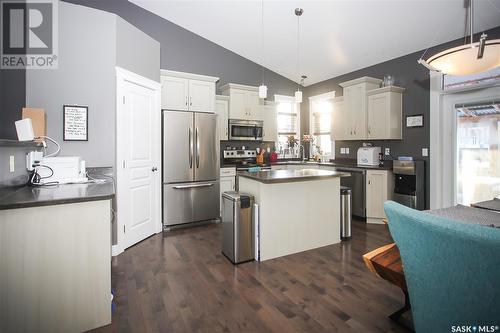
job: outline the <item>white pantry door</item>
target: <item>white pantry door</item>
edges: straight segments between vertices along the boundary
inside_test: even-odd
[[[123,233],[118,239],[122,250],[133,245],[161,230],[161,218],[160,195],[161,191],[160,158],[161,127],[160,92],[160,84],[129,73],[130,77],[126,75],[122,77],[118,76],[118,102],[122,105],[118,107],[117,122],[117,180],[118,234]]]

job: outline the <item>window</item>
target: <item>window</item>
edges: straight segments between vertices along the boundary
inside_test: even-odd
[[[287,147],[287,141],[289,136],[294,136],[298,140],[300,140],[299,121],[299,108],[295,101],[294,97],[292,96],[275,95],[275,100],[277,103],[277,121],[278,141],[279,145],[283,147]]]
[[[500,159],[499,155],[500,135],[500,100],[490,103],[463,105],[456,108],[457,116],[456,147],[457,176],[456,179],[456,195],[457,203],[465,205],[482,201],[489,200],[500,195]]]
[[[329,158],[334,158],[334,144],[333,144],[330,136],[331,132],[331,121],[333,106],[331,101],[335,95],[334,91],[321,95],[310,97],[310,132],[314,138],[314,144],[311,148],[312,155],[319,153]]]

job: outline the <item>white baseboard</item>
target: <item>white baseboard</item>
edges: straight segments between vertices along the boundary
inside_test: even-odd
[[[366,223],[373,224],[386,224],[383,222],[383,218],[375,218],[367,217],[366,219]]]

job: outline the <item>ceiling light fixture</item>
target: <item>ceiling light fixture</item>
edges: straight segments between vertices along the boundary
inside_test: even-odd
[[[469,24],[470,42],[464,45],[448,49],[437,54],[425,60],[422,59],[427,51],[427,49],[418,61],[418,63],[426,67],[430,70],[440,72],[444,74],[459,76],[464,75],[469,75],[483,72],[491,69],[500,66],[500,39],[486,41],[487,35],[483,33],[478,42],[473,42],[474,9],[473,0],[469,0],[468,9]]]
[[[261,0],[261,53],[261,60],[262,78],[258,93],[259,94],[259,98],[264,99],[268,98],[267,97],[267,92],[268,88],[267,87],[264,83],[264,72],[265,70],[263,65],[264,55],[264,0]]]
[[[297,65],[298,73],[300,73],[300,18],[302,15],[304,11],[302,8],[296,8],[294,12],[297,17]],[[303,82],[303,81],[306,77],[305,76],[301,76],[300,80],[298,81],[298,85],[297,90],[295,93],[295,102],[297,103],[301,103],[302,101],[302,93],[300,90],[300,82],[304,83]]]

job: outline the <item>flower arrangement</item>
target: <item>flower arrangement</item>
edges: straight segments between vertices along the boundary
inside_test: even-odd
[[[294,135],[291,135],[287,137],[287,142],[290,148],[292,148],[299,142],[298,139],[296,139]]]
[[[315,139],[315,137],[311,135],[307,134],[304,134],[302,138],[302,141],[306,143],[313,143]]]

